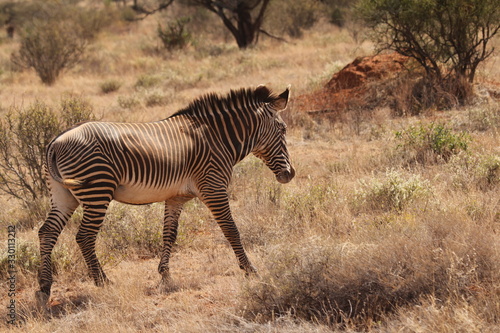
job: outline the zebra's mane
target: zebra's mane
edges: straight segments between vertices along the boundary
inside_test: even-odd
[[[253,106],[272,102],[279,98],[271,90],[264,86],[260,86],[256,88],[243,88],[236,90],[232,90],[225,96],[215,93],[209,93],[192,101],[187,107],[178,111],[168,118],[184,115],[196,116],[208,114],[227,114],[229,110],[234,110],[235,108],[242,109],[241,105],[242,106]],[[247,110],[251,108],[247,107],[243,109]]]

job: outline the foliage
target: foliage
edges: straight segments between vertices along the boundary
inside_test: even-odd
[[[26,209],[30,210],[38,207],[32,202],[42,200],[48,193],[44,171],[45,149],[49,143],[62,129],[83,121],[94,119],[92,106],[84,98],[67,95],[61,101],[62,114],[60,119],[50,106],[42,102],[37,101],[25,108],[11,107],[5,118],[0,120],[0,191],[5,193],[21,201]]]
[[[181,49],[187,46],[191,39],[191,34],[186,31],[186,26],[190,21],[190,17],[183,17],[177,19],[173,22],[168,23],[168,27],[164,28],[159,23],[158,26],[157,33],[164,46],[167,50],[171,51],[175,49]]]
[[[101,235],[101,244],[107,257],[103,261],[111,261],[111,255],[115,256],[130,256],[132,251],[140,255],[153,256],[159,255],[163,246],[162,235],[162,219],[163,207],[162,203],[143,206],[133,207],[117,203],[113,203],[109,210],[111,212],[107,216],[106,223],[103,225]]]
[[[133,109],[139,106],[140,106],[141,102],[136,94],[133,94],[129,96],[118,96],[117,101],[118,105],[122,108],[127,109]]]
[[[27,274],[33,275],[37,270],[39,265],[40,259],[38,248],[37,244],[32,242],[22,241],[17,241],[15,248],[15,263],[16,273]],[[7,277],[7,273],[9,270],[9,259],[7,251],[3,251],[0,257],[0,278],[4,281]]]
[[[396,148],[408,162],[421,164],[432,163],[436,163],[442,161],[446,162],[454,155],[462,151],[467,151],[470,140],[470,136],[464,132],[457,134],[443,124],[438,124],[432,123],[426,126],[422,124],[418,126],[411,126],[407,129],[396,132],[396,139],[400,142]]]
[[[490,40],[497,34],[500,28],[500,8],[496,0],[448,0],[444,1],[432,0],[423,1],[413,0],[404,1],[382,0],[361,0],[358,10],[361,16],[368,25],[374,31],[373,35],[380,49],[390,49],[414,59],[425,69],[427,75],[441,82],[449,76],[458,79],[464,76],[469,84],[473,82],[478,65],[492,55],[493,49],[489,44]]]
[[[72,67],[78,63],[82,56],[88,41],[80,37],[74,31],[72,25],[67,22],[49,22],[35,21],[32,27],[25,30],[22,37],[21,46],[18,53],[12,53],[12,61],[17,65],[27,68],[34,68],[40,78],[44,84],[50,85],[54,84],[61,71]]]
[[[472,228],[466,231],[471,241],[461,242],[462,237],[451,232],[458,227],[452,222],[440,227],[450,236],[436,239],[434,222],[425,222],[420,226],[413,227],[412,237],[403,238],[388,231],[376,232],[377,244],[337,243],[330,238],[319,236],[303,239],[298,243],[288,243],[269,249],[269,270],[256,281],[249,281],[244,288],[241,305],[245,317],[251,320],[266,322],[289,316],[296,320],[307,320],[341,330],[356,331],[369,331],[379,325],[381,318],[386,318],[401,306],[417,304],[425,297],[438,297],[446,303],[461,295],[468,297],[471,288],[479,284],[489,285],[489,279],[495,276],[498,265],[491,260],[492,250],[482,244],[482,237]]]
[[[76,124],[87,121],[92,121],[96,120],[94,113],[94,108],[90,101],[82,96],[75,95],[71,94],[66,94],[62,96],[60,105],[61,107],[61,112],[62,128],[68,128]]]
[[[292,1],[280,0],[282,1],[274,1],[270,3],[269,11],[273,13],[272,18],[265,21],[265,25],[269,27],[273,30],[282,34],[286,33],[293,38],[301,38],[304,30],[309,29],[318,21],[322,10],[324,8],[319,2],[314,0]]]
[[[322,0],[326,5],[328,9],[328,15],[330,23],[341,27],[345,26],[347,19],[350,14],[350,9],[354,6],[356,2],[351,1],[347,0]]]
[[[17,65],[23,68],[33,68],[44,84],[53,85],[63,70],[72,68],[80,61],[88,44],[102,28],[110,23],[110,17],[105,11],[91,10],[82,10],[73,6],[54,3],[38,3],[34,5],[36,10],[30,19],[23,23],[23,28],[21,32],[21,44],[19,50],[11,55],[11,60]]]
[[[226,0],[221,1],[215,0],[186,0],[185,3],[203,7],[219,16],[225,26],[234,37],[240,49],[244,49],[256,43],[258,40],[259,35],[262,31],[262,26],[270,0],[240,0],[236,1]]]
[[[154,91],[149,91],[145,96],[145,103],[146,107],[162,106],[168,103],[168,99],[164,92],[160,90],[152,90]]]
[[[135,14],[140,15],[138,17],[134,15],[128,14],[128,20],[141,20],[157,12],[160,12],[168,8],[173,2],[173,0],[156,0],[152,1],[146,0],[134,0],[133,4],[130,8],[133,10]]]
[[[135,84],[135,88],[138,89],[144,88],[147,89],[152,88],[159,85],[163,79],[159,76],[155,75],[149,75],[145,74],[140,76],[139,77]]]
[[[450,168],[453,174],[452,183],[454,186],[463,190],[467,193],[472,190],[477,189],[484,191],[488,191],[494,189],[500,182],[500,155],[480,154],[459,154],[450,159]]]
[[[4,192],[23,201],[28,208],[31,201],[47,194],[47,189],[43,169],[45,153],[45,148],[51,140],[60,130],[60,124],[54,111],[45,103],[37,101],[28,107],[23,109],[13,107],[9,112],[4,120],[0,122],[0,154],[1,158],[0,189]]]
[[[373,180],[370,182],[361,181],[361,188],[357,190],[355,194],[357,206],[362,207],[367,211],[389,211],[394,210],[398,212],[402,211],[411,203],[430,194],[430,185],[428,181],[422,179],[417,175],[413,175],[407,179],[399,171],[392,170],[387,172],[383,180]]]
[[[108,94],[113,92],[118,91],[122,84],[120,81],[114,79],[110,79],[101,83],[100,86],[101,92],[105,93],[103,94]]]
[[[468,118],[466,124],[471,130],[482,131],[486,131],[491,130],[497,134],[500,132],[500,104],[496,103],[492,103],[488,104],[478,105],[471,107],[468,111]]]

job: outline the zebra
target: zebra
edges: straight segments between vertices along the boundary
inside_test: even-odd
[[[63,228],[78,206],[83,206],[83,216],[77,233],[76,239],[92,279],[98,287],[109,281],[101,267],[95,252],[96,237],[104,219],[108,206],[112,200],[129,204],[149,204],[155,202],[165,202],[163,233],[163,243],[158,270],[161,276],[160,285],[170,282],[169,262],[172,246],[176,240],[179,216],[185,203],[196,197],[207,206],[234,251],[240,267],[247,274],[256,273],[242,246],[239,233],[231,214],[227,190],[234,165],[251,153],[262,160],[275,175],[278,182],[287,184],[295,175],[286,143],[286,125],[279,114],[288,106],[290,86],[282,93],[278,95],[262,85],[255,88],[243,88],[231,91],[226,95],[210,93],[193,100],[187,107],[160,121],[144,123],[108,122],[93,121],[80,124],[61,133],[48,144],[46,151],[46,176],[51,198],[51,208],[45,221],[38,231],[41,259],[38,275],[39,290],[36,294],[38,301],[46,303],[49,297],[52,283],[51,253]]]

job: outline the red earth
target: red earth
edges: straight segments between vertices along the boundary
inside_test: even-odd
[[[405,70],[408,58],[396,53],[382,54],[373,56],[359,57],[338,72],[334,74],[327,84],[320,90],[297,97],[295,104],[296,110],[307,112],[312,115],[325,115],[331,118],[336,118],[344,111],[365,105],[370,98],[370,96],[377,95],[378,85],[381,81],[386,81],[395,77]]]
[[[420,77],[418,68],[409,58],[394,52],[372,56],[359,57],[347,65],[341,70],[333,75],[323,88],[313,92],[299,96],[295,100],[294,109],[300,112],[305,112],[317,119],[342,120],[349,111],[364,111],[386,106],[392,109],[404,107],[407,102],[404,97],[411,95],[412,86],[408,83],[413,79]],[[476,86],[476,92],[484,95],[496,100],[500,99],[500,83],[482,80]]]

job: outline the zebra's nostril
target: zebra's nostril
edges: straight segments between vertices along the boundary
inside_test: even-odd
[[[287,183],[291,181],[294,177],[295,175],[295,171],[293,167],[291,167],[290,171],[286,170],[286,169],[281,171],[281,172],[276,175],[277,181],[281,183]]]

